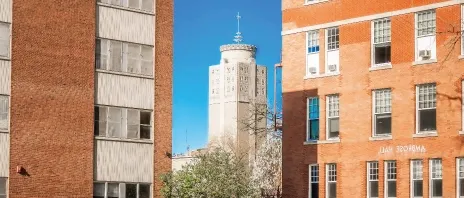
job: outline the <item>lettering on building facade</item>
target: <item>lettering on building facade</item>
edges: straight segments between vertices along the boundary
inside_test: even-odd
[[[398,153],[425,153],[426,151],[426,150],[425,146],[421,145],[401,145],[394,147],[395,146],[390,146],[380,147],[379,154],[387,154],[395,152]]]

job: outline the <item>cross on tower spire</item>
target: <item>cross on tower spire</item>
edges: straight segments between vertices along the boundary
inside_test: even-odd
[[[236,18],[237,18],[237,31],[235,37],[234,35],[234,40],[237,44],[238,43],[242,42],[242,38],[240,30],[240,21],[241,17],[238,11]]]

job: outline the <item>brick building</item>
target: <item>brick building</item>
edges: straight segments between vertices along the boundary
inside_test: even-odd
[[[0,198],[45,197],[94,197],[103,198],[118,197],[135,198],[160,197],[160,174],[171,170],[170,154],[171,150],[172,45],[173,1],[135,0],[70,0],[66,1],[46,0],[39,1],[21,0],[0,0]]]
[[[401,0],[379,1],[329,0],[282,0],[283,28],[282,34],[283,40],[282,62],[283,68],[283,189],[284,197],[300,198],[305,197],[441,197],[464,197],[464,158],[463,105],[462,101],[464,70],[464,52],[461,40],[463,0]]]

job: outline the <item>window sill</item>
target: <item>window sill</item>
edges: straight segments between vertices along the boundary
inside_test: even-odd
[[[438,135],[436,131],[434,132],[421,132],[414,134],[413,135],[414,138],[431,137],[438,137]]]
[[[464,59],[464,55],[460,55],[459,57],[458,55],[458,59]]]
[[[306,141],[305,140],[304,145],[310,145],[323,144],[327,144],[340,143],[340,139],[331,139],[327,140],[312,140]]]
[[[113,138],[106,137],[94,136],[95,140],[113,141],[122,142],[139,143],[149,144],[153,144],[153,141],[151,140],[145,140],[129,139]]]
[[[305,79],[309,79],[322,78],[327,77],[336,76],[340,75],[340,72],[335,72],[331,73],[320,74],[312,75],[307,75],[303,78]]]
[[[9,133],[9,131],[8,130],[0,129],[0,133]]]
[[[123,10],[139,13],[144,14],[152,15],[154,16],[155,14],[153,12],[141,10],[127,7],[115,5],[112,5],[107,3],[97,2],[97,6],[98,5],[106,7],[118,9]]]
[[[392,136],[376,136],[372,137],[369,137],[369,140],[372,141],[377,141],[388,140],[392,140]]]
[[[372,65],[369,69],[369,71],[383,70],[388,69],[392,69],[392,65],[389,63],[390,64],[386,64]]]
[[[318,143],[318,141],[316,140],[308,140],[310,141],[306,141],[305,140],[304,145],[314,145]]]
[[[459,130],[459,135],[464,135],[464,131],[462,129],[460,132]]]
[[[330,0],[317,0],[313,1],[307,2],[304,4],[304,6],[317,4],[322,3],[328,2]]]
[[[10,61],[12,60],[8,57],[1,57],[0,55],[0,60],[6,61]]]
[[[106,70],[100,69],[96,69],[97,72],[102,73],[112,74],[124,76],[134,77],[150,79],[154,79],[153,76],[147,76],[135,74],[120,72]]]
[[[431,60],[426,60],[416,61],[411,64],[414,66],[415,66],[427,64],[437,63],[437,60],[435,59],[429,59]]]

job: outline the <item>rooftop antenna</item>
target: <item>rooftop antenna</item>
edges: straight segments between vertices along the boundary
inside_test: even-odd
[[[237,19],[237,31],[235,36],[234,37],[234,42],[238,43],[242,42],[242,38],[240,30],[240,21],[241,17],[239,13],[239,11],[236,17]]]
[[[187,151],[187,155],[189,155],[190,147],[188,144],[188,135],[187,130],[185,131],[186,135],[186,141]]]

